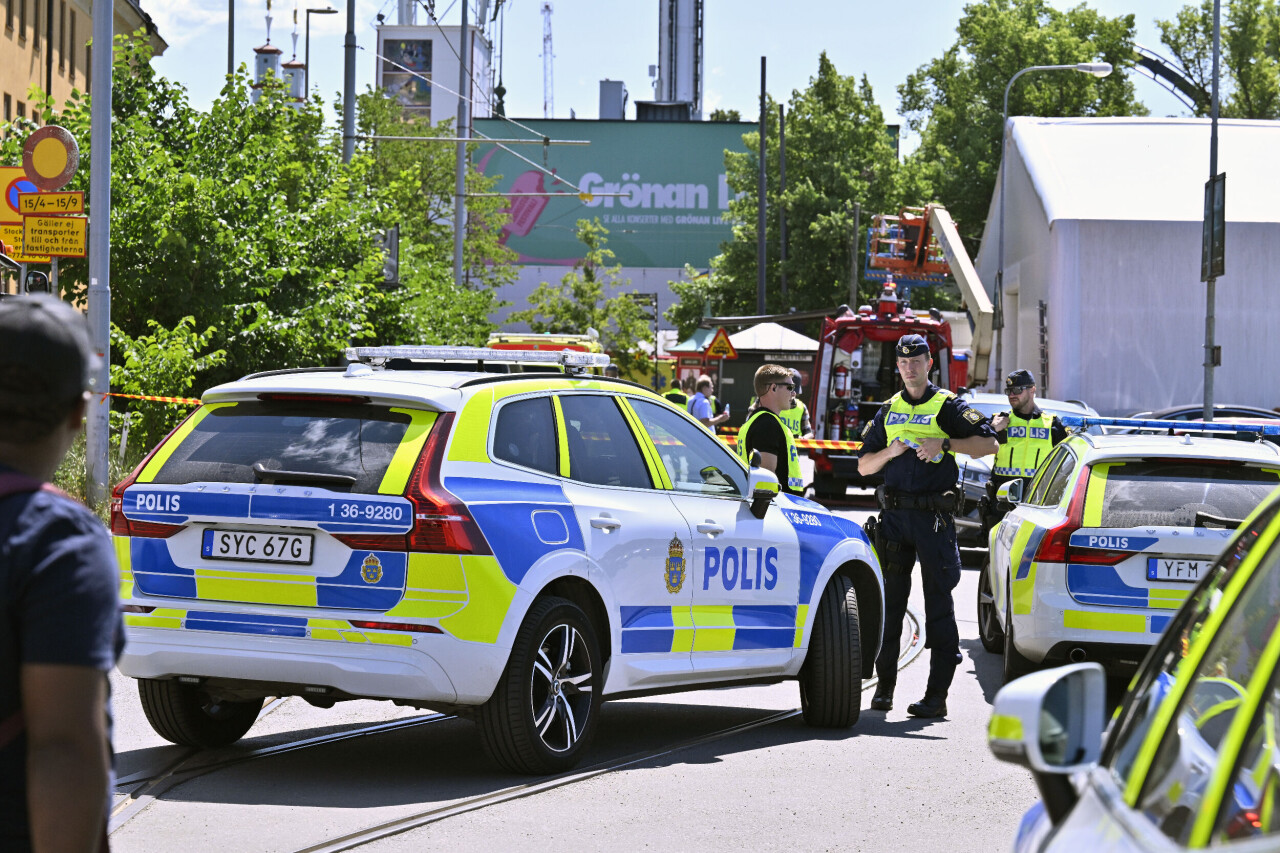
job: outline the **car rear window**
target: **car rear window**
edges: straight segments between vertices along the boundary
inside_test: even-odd
[[[1105,527],[1168,526],[1189,527],[1198,526],[1235,527],[1280,484],[1280,472],[1240,463],[1223,463],[1206,460],[1142,460],[1129,462],[1098,464],[1092,469],[1085,513],[1085,526]],[[1103,489],[1100,502],[1094,492],[1100,485]]]
[[[409,414],[369,405],[315,402],[253,401],[212,408],[172,453],[152,481],[161,484],[185,484],[194,482],[312,484],[329,490],[359,493],[376,493],[411,421]],[[256,462],[263,470],[354,478],[354,483],[313,481],[300,477],[291,480],[285,475],[263,477],[253,470]]]

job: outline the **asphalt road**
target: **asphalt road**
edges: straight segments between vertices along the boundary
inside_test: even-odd
[[[580,769],[605,766],[552,787],[529,789],[530,779],[503,774],[485,759],[472,723],[451,719],[243,761],[176,784],[193,758],[171,777],[121,787],[112,848],[119,851],[306,850],[352,832],[426,812],[430,822],[358,847],[369,851],[606,849],[717,850],[1007,850],[1021,815],[1037,798],[1028,772],[993,759],[984,743],[991,702],[1000,684],[1000,659],[983,651],[976,632],[976,563],[971,559],[955,595],[964,658],[948,700],[949,716],[942,720],[917,720],[905,714],[906,705],[924,694],[928,650],[908,663],[899,676],[895,708],[887,713],[866,711],[872,687],[865,689],[861,721],[849,731],[809,730],[796,715],[724,735],[726,727],[749,726],[800,706],[795,682],[763,687],[711,690],[605,704],[594,747]],[[379,702],[351,702],[323,711],[293,697],[267,709],[243,742],[197,760],[243,756],[251,750],[387,721],[426,717],[426,713]],[[132,680],[113,674],[119,777],[152,775],[188,754],[154,735],[144,718]],[[841,511],[860,521],[868,512],[857,509]],[[923,613],[917,582],[912,607]]]

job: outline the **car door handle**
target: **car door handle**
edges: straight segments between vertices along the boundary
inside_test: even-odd
[[[707,534],[713,537],[720,534],[724,533],[724,527],[710,520],[696,525],[697,532]]]
[[[621,522],[606,515],[590,519],[590,525],[594,528],[609,531],[615,530],[621,527]]]

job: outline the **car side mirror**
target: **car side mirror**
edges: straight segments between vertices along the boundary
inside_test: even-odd
[[[1000,507],[1004,509],[1012,508],[1013,505],[1021,502],[1023,497],[1023,490],[1024,484],[1021,479],[1014,479],[1002,484],[997,488],[996,495],[997,502]]]
[[[997,693],[988,730],[988,746],[995,758],[1027,767],[1031,770],[1051,821],[1057,825],[1076,802],[1077,794],[1069,779],[1071,774],[1092,769],[1100,756],[1105,717],[1106,681],[1101,664],[1090,662],[1069,665],[1027,675],[1008,684]]]
[[[776,475],[772,472],[754,465],[749,471],[748,484],[748,492],[750,496],[752,515],[759,519],[763,519],[767,511],[769,505],[780,491],[780,487]],[[758,462],[758,453],[753,453],[753,461]]]

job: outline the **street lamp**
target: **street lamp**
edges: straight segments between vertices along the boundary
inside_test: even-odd
[[[995,328],[998,335],[996,345],[996,368],[998,382],[1003,371],[1002,353],[1004,320],[1003,307],[1004,242],[1005,226],[1005,167],[1009,93],[1015,81],[1024,74],[1037,71],[1068,70],[1089,74],[1100,78],[1108,76],[1114,69],[1109,62],[1095,63],[1081,63],[1065,65],[1049,65],[1031,66],[1018,71],[1009,81],[1004,92],[1001,134],[1001,153],[999,173],[999,202],[1000,210],[998,230],[998,266],[995,290]]]
[[[331,6],[327,6],[322,8],[309,8],[305,10],[306,30],[304,59],[306,66],[304,73],[304,86],[307,100],[310,96],[309,79],[310,62],[309,64],[309,33],[310,15],[314,13],[319,14],[335,14],[339,11]],[[354,0],[348,0],[348,2],[354,2]]]

